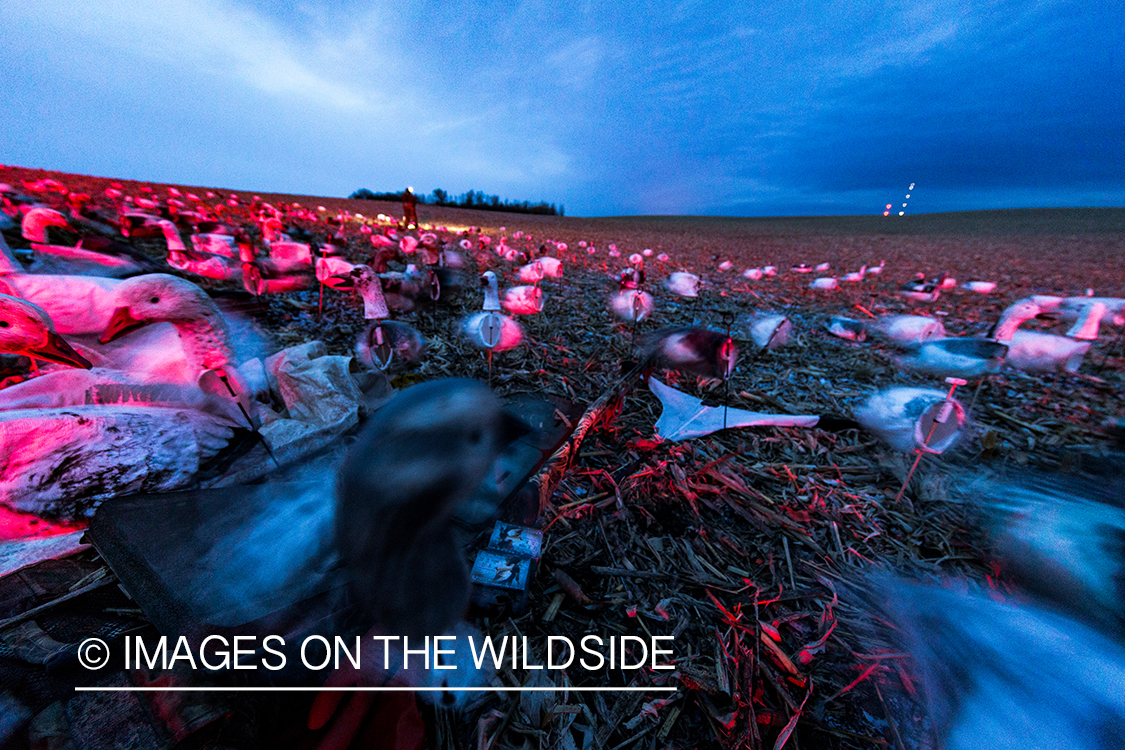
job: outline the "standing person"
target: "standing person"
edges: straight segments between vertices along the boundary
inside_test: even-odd
[[[417,198],[412,191],[412,188],[408,187],[403,193],[402,198],[402,203],[404,215],[404,222],[405,228],[418,227],[418,221],[416,211]]]

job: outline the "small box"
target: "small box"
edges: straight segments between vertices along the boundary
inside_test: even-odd
[[[471,572],[471,580],[473,584],[472,602],[475,606],[491,611],[501,611],[508,609],[513,616],[518,616],[527,610],[527,592],[535,561],[527,556],[486,549],[478,553]]]

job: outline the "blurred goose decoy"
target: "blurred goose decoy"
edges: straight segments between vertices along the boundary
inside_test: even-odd
[[[636,268],[626,268],[621,273],[618,290],[610,299],[610,309],[618,318],[635,324],[643,321],[651,315],[654,308],[654,302],[652,297],[641,289],[642,275]]]
[[[1120,639],[1125,636],[1125,504],[1122,500],[1123,480],[1024,472],[1015,475],[986,477],[972,482],[967,488],[970,501],[984,513],[994,547],[1014,581],[1036,597]]]
[[[815,266],[814,270],[819,273],[823,273],[829,271],[832,265],[828,262],[824,262]]]
[[[956,584],[939,587],[886,579],[878,584],[873,604],[882,610],[881,619],[894,625],[898,647],[910,654],[918,671],[938,745],[946,750],[1050,750],[1063,747],[1079,750],[1119,747],[1125,722],[1125,651],[1121,644],[1069,617],[1043,609],[996,601],[996,593],[958,592]]]
[[[825,291],[834,290],[838,288],[837,280],[833,277],[822,277],[816,279],[809,284],[809,288],[814,290]]]
[[[807,274],[813,272],[813,267],[805,263],[801,263],[790,268],[790,272],[801,274]]]
[[[1061,297],[1045,295],[1034,295],[1025,299],[1035,304],[1041,309],[1037,317],[1050,320],[1057,320],[1067,322],[1074,322],[1083,316],[1084,312],[1089,305],[1100,303],[1105,307],[1105,317],[1116,326],[1125,326],[1125,298],[1099,297],[1089,296]]]
[[[19,355],[89,370],[93,365],[78,353],[70,344],[57,333],[49,316],[41,308],[27,301],[0,293],[0,352]]]
[[[826,324],[827,331],[836,337],[855,342],[862,342],[866,340],[867,334],[867,325],[861,321],[841,316],[832,316]]]
[[[940,454],[956,443],[966,422],[965,409],[959,402],[940,390],[910,387],[896,387],[873,393],[855,412],[856,419],[864,428],[878,436],[894,448],[904,452],[919,450],[925,453]],[[938,416],[947,416],[944,421],[937,421]],[[947,409],[951,409],[949,414],[942,414]]]
[[[972,280],[963,283],[961,286],[966,290],[981,294],[989,294],[995,290],[997,286],[997,282],[977,281]]]
[[[694,274],[686,272],[675,272],[670,274],[666,282],[667,289],[678,296],[689,298],[695,298],[699,296],[701,281],[700,277]]]
[[[759,349],[765,351],[771,351],[785,346],[789,341],[793,326],[789,318],[785,315],[761,313],[743,317],[739,322],[739,328],[743,330]]]
[[[897,365],[901,368],[941,378],[953,377],[971,379],[1000,371],[1010,350],[1006,344],[981,338],[948,337],[928,340],[915,345],[909,352],[895,359]]]
[[[933,302],[937,300],[940,295],[940,280],[931,282],[925,280],[925,274],[918,274],[915,280],[900,285],[897,293],[901,296],[912,301],[923,302]]]
[[[876,266],[867,267],[866,273],[870,275],[880,275],[885,267],[885,260],[881,260],[880,264]]]
[[[851,283],[857,283],[863,281],[868,270],[866,266],[862,266],[860,270],[856,272],[850,272],[841,277],[840,281]]]
[[[651,356],[657,366],[707,378],[728,378],[733,371],[737,361],[739,350],[737,344],[725,333],[708,329],[687,327],[673,327],[659,330],[644,336],[639,345],[644,356]]]
[[[503,308],[512,314],[527,315],[534,315],[543,311],[544,294],[542,289],[538,286],[514,286],[505,291],[502,303]]]
[[[418,385],[401,392],[376,413],[346,457],[337,479],[335,526],[338,552],[349,573],[353,595],[380,631],[417,638],[445,633],[464,616],[469,602],[469,573],[451,521],[458,505],[468,499],[488,474],[506,443],[527,429],[505,414],[498,398],[481,383],[467,380],[441,380]]]
[[[764,276],[773,277],[777,275],[777,268],[771,265],[769,266],[765,266],[761,269]]]
[[[867,326],[872,332],[898,346],[907,347],[933,339],[943,338],[945,334],[944,326],[939,319],[922,316],[906,315],[883,316]]]
[[[743,277],[749,280],[761,280],[764,274],[762,268],[749,268],[742,273]]]

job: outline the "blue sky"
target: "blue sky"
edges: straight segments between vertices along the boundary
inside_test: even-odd
[[[1125,206],[1125,10],[1118,1],[881,3],[811,0],[804,2],[461,2],[237,2],[230,0],[0,0],[0,163],[145,180],[343,197],[356,189],[479,190],[505,198],[565,204],[568,215],[705,214],[738,216],[879,213],[888,202],[898,210],[912,182],[908,213],[1039,206]]]

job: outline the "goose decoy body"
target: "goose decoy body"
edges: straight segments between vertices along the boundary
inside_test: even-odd
[[[533,315],[542,311],[544,302],[544,292],[539,286],[517,286],[509,288],[505,291],[502,303],[503,308],[511,313],[522,315]]]
[[[350,576],[352,593],[380,631],[414,637],[443,634],[464,616],[469,600],[469,574],[451,522],[458,505],[468,499],[493,467],[498,456],[512,437],[527,430],[505,414],[498,398],[481,383],[467,380],[439,380],[407,388],[378,410],[351,449],[337,476],[335,534],[337,548]]]
[[[866,340],[867,334],[867,327],[865,323],[861,321],[841,316],[832,316],[826,324],[827,331],[836,337],[855,342],[862,342]]]
[[[368,367],[386,371],[408,367],[415,365],[423,360],[427,351],[426,341],[419,331],[403,322],[390,320],[374,320],[360,333],[355,349],[357,358]]]
[[[997,286],[996,282],[970,280],[960,285],[966,290],[981,294],[989,294],[995,290]]]
[[[1005,364],[1015,369],[1030,373],[1076,372],[1091,346],[1091,341],[1041,332],[1019,330],[1019,326],[1040,314],[1042,307],[1030,299],[1023,299],[1008,307],[990,333],[990,338],[1008,346]],[[1070,331],[1076,334],[1093,329],[1096,337],[1096,327],[1106,309],[1104,305],[1090,305],[1084,312],[1083,319]]]
[[[740,326],[760,350],[773,350],[783,347],[788,343],[792,330],[792,323],[787,316],[778,314],[756,314],[748,316],[740,321]]]
[[[868,326],[872,332],[899,346],[906,347],[930,340],[945,337],[945,331],[944,326],[939,319],[923,316],[905,315],[893,315],[891,316],[882,316]]]
[[[1120,746],[1125,717],[1125,648],[1114,639],[1057,610],[1000,600],[997,591],[964,591],[964,581],[933,585],[886,579],[875,587],[873,606],[881,610],[879,619],[894,625],[894,648],[909,653],[921,683],[937,745],[948,750],[1047,750],[1060,747],[1083,750]]]
[[[822,277],[816,279],[809,284],[809,288],[814,290],[825,291],[834,290],[838,288],[837,280],[833,277]]]
[[[910,300],[920,302],[933,302],[937,300],[941,292],[941,287],[939,281],[925,281],[925,275],[921,274],[914,280],[900,285],[898,289],[898,295]]]
[[[954,377],[969,379],[1000,371],[1010,348],[1006,344],[981,338],[964,338],[952,337],[928,340],[916,346],[908,353],[896,358],[896,362],[901,368],[941,378]]]
[[[355,350],[358,359],[370,368],[386,371],[402,366],[407,367],[418,363],[424,358],[427,348],[424,337],[414,328],[404,323],[389,320],[390,312],[386,304],[379,278],[370,267],[362,264],[354,267],[345,277],[336,277],[331,285],[338,289],[353,288],[360,293],[364,304],[364,318],[373,321],[360,333]]]
[[[39,307],[25,300],[0,293],[0,352],[19,355],[89,370],[93,365],[78,353],[70,344],[57,333],[49,316]]]
[[[1033,295],[1027,299],[1040,307],[1038,317],[1051,320],[1059,320],[1067,322],[1077,321],[1089,305],[1099,303],[1105,306],[1105,315],[1110,322],[1117,326],[1125,325],[1125,298],[1100,297],[1088,296],[1062,297],[1043,295]]]
[[[477,348],[491,352],[501,352],[517,347],[523,341],[523,331],[519,324],[511,318],[500,313],[501,307],[498,290],[498,282],[494,272],[488,271],[481,276],[480,281],[485,293],[483,311],[467,318],[463,326],[463,333],[471,344]]]
[[[762,268],[749,268],[742,273],[743,277],[749,280],[761,280],[764,274]]]
[[[667,289],[678,296],[689,298],[694,298],[699,296],[701,280],[697,275],[687,272],[675,272],[670,274],[666,282]]]
[[[725,333],[708,329],[687,327],[673,327],[656,331],[647,335],[641,340],[640,347],[645,356],[652,356],[658,366],[707,378],[728,378],[733,371],[739,352],[737,344]]]
[[[626,268],[621,273],[618,291],[610,298],[610,308],[616,316],[623,320],[635,323],[641,322],[650,316],[654,308],[654,302],[652,297],[641,289],[642,275],[636,268]]]
[[[868,270],[866,266],[862,266],[860,270],[856,272],[850,272],[841,277],[841,281],[852,283],[862,282],[864,279]]]

